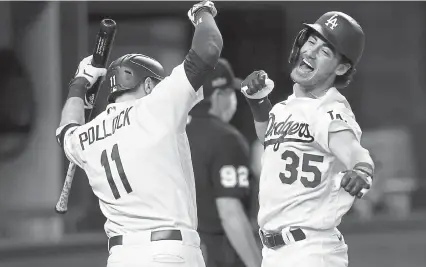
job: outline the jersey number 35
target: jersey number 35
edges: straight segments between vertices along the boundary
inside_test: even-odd
[[[313,174],[313,179],[308,179],[308,177],[301,175],[300,181],[304,187],[309,188],[314,188],[318,186],[321,182],[322,173],[317,166],[312,165],[313,162],[319,163],[323,162],[324,158],[323,156],[315,155],[307,153],[302,153],[302,162],[301,171],[306,174],[309,173]],[[293,184],[297,180],[299,171],[298,170],[300,163],[300,158],[295,152],[290,150],[285,150],[281,157],[281,159],[286,161],[290,159],[292,163],[287,163],[285,169],[288,172],[284,173],[280,173],[279,177],[283,184]]]

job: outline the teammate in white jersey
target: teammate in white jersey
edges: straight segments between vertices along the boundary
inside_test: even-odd
[[[57,133],[59,143],[63,146],[66,156],[85,171],[94,193],[99,199],[100,208],[107,219],[105,226],[106,233],[109,238],[109,251],[108,266],[205,266],[199,246],[199,237],[197,231],[197,220],[195,187],[190,150],[185,129],[188,113],[194,105],[203,98],[201,87],[205,79],[217,64],[223,45],[222,37],[213,18],[217,13],[213,3],[209,1],[204,1],[193,6],[187,14],[195,27],[191,48],[184,61],[174,69],[170,76],[164,78],[163,66],[156,60],[140,54],[126,55],[112,62],[106,73],[106,82],[110,88],[109,103],[105,111],[84,125],[84,99],[86,88],[92,86],[98,77],[105,75],[105,69],[97,69],[90,65],[91,55],[80,63],[76,76],[70,84],[70,92],[63,111],[60,126]]]
[[[262,266],[337,267],[348,265],[347,246],[341,234],[336,227],[340,224],[342,217],[350,208],[356,197],[361,198],[371,187],[374,165],[369,152],[360,145],[361,131],[348,102],[338,89],[348,85],[362,54],[364,46],[364,34],[359,24],[346,14],[339,12],[328,12],[322,16],[313,24],[307,24],[297,37],[289,60],[292,67],[291,77],[294,82],[293,93],[287,100],[272,106],[267,96],[273,88],[273,84],[264,71],[255,71],[242,82],[242,91],[247,98],[253,113],[257,135],[264,146],[260,184],[258,221],[260,228],[259,234],[264,245]]]

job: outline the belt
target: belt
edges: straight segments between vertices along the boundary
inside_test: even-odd
[[[283,246],[289,244],[287,243],[286,243],[283,237],[283,233],[280,232],[276,233],[266,233],[261,230],[259,230],[259,235],[263,245],[267,247],[268,248],[275,248]],[[295,241],[300,241],[306,239],[306,236],[304,232],[299,228],[289,231],[289,232],[293,237]]]
[[[160,230],[158,231],[152,231],[150,240],[152,241],[169,240],[178,240],[182,241],[182,234],[180,230]],[[123,236],[121,235],[117,235],[119,236],[114,236],[110,238],[109,237],[108,248],[109,250],[113,247],[117,245],[123,245]]]

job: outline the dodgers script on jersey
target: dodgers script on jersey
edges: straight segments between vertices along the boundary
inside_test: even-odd
[[[70,128],[64,136],[64,150],[68,159],[84,169],[95,194],[99,199],[100,207],[107,220],[105,224],[105,230],[108,237],[145,230],[175,228],[197,230],[197,222],[195,186],[190,150],[185,129],[188,111],[203,98],[202,91],[195,92],[187,78],[182,63],[173,70],[172,74],[159,83],[148,96],[136,100],[110,104],[107,109],[90,122],[78,127]]]
[[[330,229],[339,225],[342,217],[350,208],[354,201],[354,197],[340,188],[341,172],[347,169],[335,157],[331,152],[328,145],[328,139],[329,133],[345,130],[351,130],[360,141],[361,135],[361,130],[347,101],[344,96],[340,94],[336,88],[331,88],[325,95],[318,99],[308,98],[299,98],[292,95],[285,101],[276,104],[270,112],[268,126],[265,135],[265,151],[262,159],[263,165],[260,180],[259,209],[258,220],[260,228],[267,231],[278,231],[286,227],[304,227],[312,229]]]

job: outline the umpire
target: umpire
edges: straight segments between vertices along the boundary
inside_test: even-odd
[[[237,105],[235,90],[240,88],[239,79],[235,78],[231,66],[226,60],[221,58],[211,76],[205,80],[203,86],[204,100],[193,108],[188,119],[187,132],[190,145],[196,184],[197,210],[199,223],[198,228],[202,243],[203,253],[207,267],[261,267],[261,255],[246,211],[246,207],[250,200],[249,157],[249,146],[247,141],[241,133],[229,123],[235,113]]]

